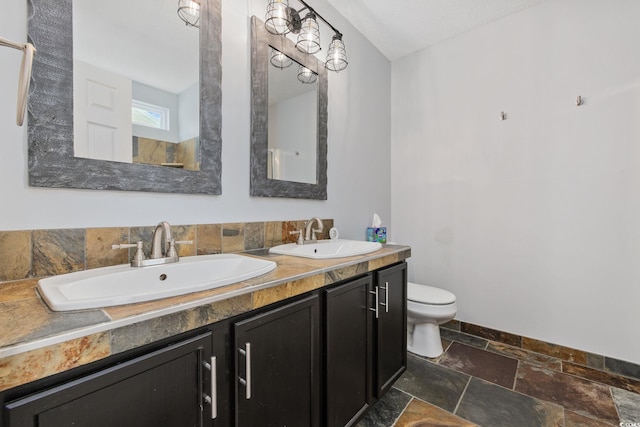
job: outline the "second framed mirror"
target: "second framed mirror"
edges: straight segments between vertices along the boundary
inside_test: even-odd
[[[327,71],[314,56],[301,53],[288,38],[267,33],[262,20],[252,16],[251,59],[251,190],[251,196],[297,198],[327,200]]]

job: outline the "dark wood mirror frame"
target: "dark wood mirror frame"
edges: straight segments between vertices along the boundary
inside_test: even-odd
[[[250,196],[293,198],[327,200],[327,118],[328,88],[327,71],[314,55],[307,55],[297,50],[291,40],[267,32],[262,21],[253,15],[251,22],[251,123]],[[294,60],[318,74],[318,112],[316,178],[315,184],[269,179],[267,173],[268,151],[268,76],[270,47],[274,47]]]
[[[72,0],[29,0],[28,40],[38,49],[33,62],[31,90],[28,107],[29,175],[29,186],[39,187],[70,188],[221,195],[221,73],[221,9],[220,0],[203,0],[201,8],[200,37],[200,171],[193,171],[159,166],[115,162],[74,157],[73,137],[73,75]]]

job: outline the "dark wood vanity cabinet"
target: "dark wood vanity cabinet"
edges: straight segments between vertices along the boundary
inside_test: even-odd
[[[210,422],[210,405],[207,398],[211,395],[211,375],[208,367],[211,361],[212,337],[208,332],[96,372],[5,404],[4,422],[7,427],[46,427],[81,426],[102,427],[125,426],[149,427],[166,426],[203,426]]]
[[[325,385],[324,394],[326,426],[333,427],[354,425],[369,407],[378,399],[382,397],[406,369],[406,262],[374,272],[364,277],[341,284],[325,291]]]
[[[123,426],[206,427],[305,426],[353,426],[372,404],[385,393],[406,368],[406,263],[403,262],[305,295],[209,325],[201,329],[111,357],[99,362],[0,393],[3,410],[0,427]]]

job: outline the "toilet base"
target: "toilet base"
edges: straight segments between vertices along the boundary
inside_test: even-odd
[[[433,358],[440,356],[444,351],[441,340],[439,325],[436,323],[417,323],[419,324],[409,325],[407,337],[407,345],[408,351],[424,357]]]

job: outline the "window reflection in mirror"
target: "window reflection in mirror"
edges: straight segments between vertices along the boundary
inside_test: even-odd
[[[278,63],[287,65],[283,68],[274,65],[272,60],[269,65],[268,70],[268,148],[267,175],[269,179],[316,184],[317,146],[318,96],[317,75],[301,66],[287,56],[287,60]],[[297,76],[302,70],[316,78],[306,79],[312,83],[302,83]],[[272,47],[272,55],[284,55]]]
[[[132,163],[141,163],[199,170],[199,29],[185,25],[176,14],[177,2],[173,0],[73,0],[74,114],[74,152],[76,157]]]

